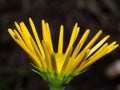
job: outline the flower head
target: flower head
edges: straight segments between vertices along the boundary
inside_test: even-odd
[[[84,44],[89,35],[90,31],[89,29],[86,30],[83,35],[80,39],[75,48],[73,48],[73,46],[76,40],[80,30],[77,23],[75,25],[73,28],[73,30],[70,38],[69,43],[67,47],[65,52],[63,52],[63,48],[64,32],[64,27],[65,26],[61,25],[60,30],[58,44],[58,50],[56,53],[54,50],[52,42],[49,24],[42,20],[42,32],[43,38],[41,41],[39,38],[37,31],[33,22],[31,18],[29,18],[29,22],[32,30],[33,36],[32,36],[28,30],[27,26],[22,22],[19,23],[15,22],[16,29],[12,29],[10,28],[8,29],[9,33],[17,44],[29,55],[32,60],[32,62],[36,68],[38,70],[34,71],[36,72],[42,76],[47,82],[57,84],[65,84],[67,83],[75,76],[82,73],[82,72],[92,64],[102,57],[111,52],[119,46],[115,41],[109,44],[106,42],[110,35],[105,36],[104,38],[99,41],[98,40],[102,33],[102,30],[98,31],[96,35],[90,40],[84,48],[83,47]]]

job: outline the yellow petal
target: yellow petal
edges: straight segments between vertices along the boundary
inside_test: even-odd
[[[62,53],[63,49],[63,37],[64,29],[63,25],[61,25],[60,30],[59,36],[58,49],[58,53]]]
[[[50,24],[46,23],[46,32],[47,38],[47,42],[49,45],[52,52],[53,52],[53,48],[51,36],[49,25]]]
[[[29,18],[29,20],[33,33],[38,46],[39,47],[39,51],[40,51],[43,57],[45,57],[44,54],[43,48],[42,47],[41,42],[37,33],[36,28],[31,18]]]
[[[106,48],[108,45],[106,42],[96,53],[89,58],[87,59],[89,60],[85,60],[74,73],[76,75],[80,73],[81,71],[85,69],[96,61],[100,58],[104,56],[106,51],[109,49]]]
[[[49,44],[51,50],[53,51],[52,41],[51,36],[51,35],[48,23],[44,23],[46,22],[43,20],[42,21],[42,28],[43,40],[47,43]]]
[[[88,28],[80,40],[75,49],[73,52],[72,57],[74,57],[75,58],[79,52],[83,45],[88,36],[90,32],[90,30]]]
[[[86,47],[85,45],[85,49],[90,48],[93,46],[91,45],[95,45],[94,44],[98,38],[99,38],[102,33],[102,30],[100,30],[93,38],[87,45]]]
[[[78,23],[76,23],[73,29],[71,37],[66,51],[65,54],[68,53],[69,48],[72,47],[77,37],[80,30],[80,29],[81,28],[77,27]]]
[[[49,48],[47,46],[45,41],[43,39],[42,43],[45,55],[45,61],[46,59],[45,63],[46,61],[46,65],[48,69],[48,70],[52,71],[53,70],[52,67],[51,63],[52,65],[51,60],[51,56],[48,50]]]
[[[42,20],[42,31],[43,39],[46,43],[47,41],[47,35],[45,22],[46,21]]]
[[[74,60],[74,58],[73,57],[69,57],[68,62],[67,60],[66,66],[63,66],[66,68],[62,69],[61,73],[62,72],[65,74],[70,74],[72,70],[69,68],[72,68],[72,66],[71,66]]]
[[[73,72],[77,73],[76,72],[79,67],[84,61],[87,57],[87,56],[90,51],[88,48],[87,50],[83,50],[75,59],[76,60],[72,61],[70,66],[69,67],[71,68],[68,68],[72,71],[71,72],[75,73]]]
[[[67,54],[66,53],[64,63],[62,67],[62,72],[66,72],[68,70],[65,68],[69,68],[69,64],[70,60],[69,60],[71,57],[70,58],[73,48],[74,47],[69,48],[69,50]]]
[[[55,53],[52,53],[51,56],[52,63],[52,67],[53,71],[57,72],[58,73],[59,72],[57,67],[57,63],[55,55]]]
[[[15,21],[15,25],[19,33],[22,34],[23,31],[21,29],[18,23],[16,22]]]
[[[19,35],[18,33],[17,35],[17,31],[15,32],[16,31],[9,28],[8,31],[11,36],[14,40],[15,41],[23,48],[24,48],[26,52],[26,49],[28,52],[28,48],[27,47],[20,36]]]
[[[33,52],[34,52],[33,46],[31,44],[30,38],[32,38],[26,26],[22,21],[20,24],[20,27],[22,31],[21,35],[27,47]]]
[[[120,46],[119,45],[119,44],[114,45],[113,43],[115,42],[111,43],[108,47],[107,46],[108,50],[106,53],[107,54],[111,52]]]
[[[32,38],[30,38],[32,46],[33,46],[35,54],[34,52],[34,56],[38,57],[38,62],[40,62],[41,66],[42,69],[46,70],[47,66],[44,59],[41,54],[36,44]]]
[[[96,52],[94,53],[96,54],[94,54],[89,58],[88,59],[85,63],[82,64],[79,70],[81,71],[82,70],[88,67],[89,66],[102,57],[103,57],[108,49],[107,50],[108,43],[106,43]]]
[[[16,43],[28,54],[33,60],[34,64],[40,67],[41,67],[41,63],[37,60],[40,60],[35,56],[33,52],[31,52],[27,46],[22,42],[21,42],[15,34],[11,29],[8,29],[9,34],[10,34]]]
[[[110,36],[111,35],[108,35],[105,37],[100,41],[91,49],[89,54],[88,57],[93,53],[105,42]]]
[[[17,39],[17,37],[13,30],[10,28],[9,27],[8,31],[11,36],[13,39]]]

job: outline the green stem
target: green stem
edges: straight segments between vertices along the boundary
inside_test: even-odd
[[[56,85],[49,85],[50,90],[64,90],[64,86]]]

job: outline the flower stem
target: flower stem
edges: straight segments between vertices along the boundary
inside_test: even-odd
[[[49,85],[50,89],[51,90],[64,90],[64,86],[56,85]]]

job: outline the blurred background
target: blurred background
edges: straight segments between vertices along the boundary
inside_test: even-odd
[[[91,29],[91,31],[88,42],[92,36],[96,34],[99,29],[102,29],[103,31],[102,37],[109,34],[111,35],[110,39],[108,41],[109,43],[115,40],[119,43],[120,43],[120,0],[0,0],[0,90],[49,90],[47,84],[43,81],[41,77],[31,71],[32,67],[29,63],[31,62],[28,58],[28,57],[24,51],[14,42],[8,33],[7,29],[10,27],[14,28],[14,21],[18,22],[23,21],[29,26],[28,18],[31,17],[33,20],[37,28],[38,32],[40,32],[41,28],[41,20],[43,19],[50,23],[51,30],[52,34],[53,42],[55,49],[56,50],[57,45],[56,38],[58,38],[59,28],[62,23],[65,27],[65,35],[64,37],[66,41],[64,42],[66,48],[71,32],[71,31],[75,22],[78,22],[81,29],[79,37],[81,37],[81,36],[86,29]],[[69,85],[66,86],[66,90],[120,90],[120,73],[115,71],[114,66],[115,62],[120,59],[120,50],[118,47],[118,49],[106,56],[102,58],[91,66],[88,71],[81,75],[74,78]]]

